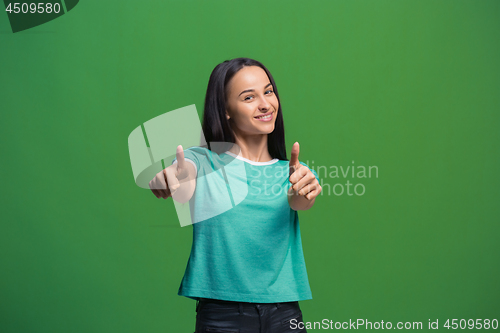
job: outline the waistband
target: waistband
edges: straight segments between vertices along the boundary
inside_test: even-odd
[[[198,304],[212,303],[213,304],[219,304],[231,307],[237,307],[241,308],[241,307],[270,306],[275,306],[279,308],[281,306],[298,306],[298,301],[286,302],[282,302],[260,303],[248,302],[230,301],[217,299],[203,298],[199,298],[197,302],[197,306],[198,308]]]

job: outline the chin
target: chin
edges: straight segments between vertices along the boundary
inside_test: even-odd
[[[273,129],[271,129],[267,131],[266,130],[264,134],[268,134],[272,133],[275,129],[274,125],[272,128]]]
[[[255,125],[251,127],[244,130],[242,131],[248,135],[271,134],[275,129],[275,125],[274,123],[272,124],[264,124],[258,127],[255,126]]]

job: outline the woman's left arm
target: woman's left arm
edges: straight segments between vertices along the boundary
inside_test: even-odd
[[[311,170],[307,167],[301,164],[298,159],[299,151],[299,145],[297,141],[292,148],[291,158],[289,163],[290,171],[290,175],[289,180],[292,185],[289,189],[287,194],[290,207],[294,210],[309,210],[314,204],[316,196],[317,196],[321,193],[322,189],[317,179]]]

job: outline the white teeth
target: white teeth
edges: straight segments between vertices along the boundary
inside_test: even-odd
[[[270,115],[266,115],[268,116],[262,116],[256,118],[258,119],[268,119],[272,116]]]

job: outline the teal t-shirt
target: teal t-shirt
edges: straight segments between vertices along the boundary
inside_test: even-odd
[[[276,159],[266,162],[255,162],[229,152],[218,154],[202,147],[192,147],[184,151],[186,161],[194,164],[197,170],[196,189],[189,203],[193,228],[193,241],[190,255],[178,294],[194,299],[209,298],[232,301],[265,303],[286,302],[312,299],[303,253],[299,224],[298,213],[290,208],[287,195],[288,190],[291,185],[289,181],[289,161]],[[317,172],[311,170],[318,180]]]

